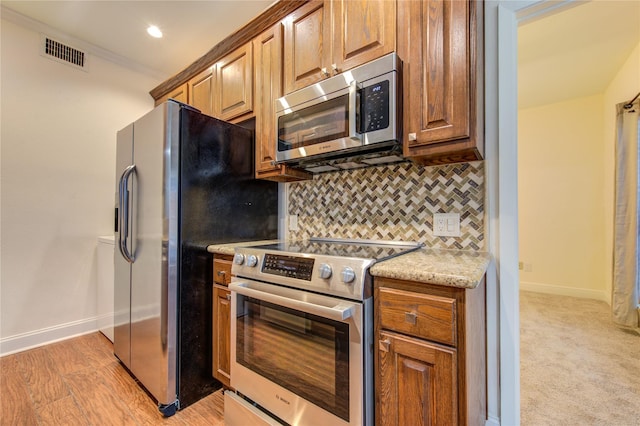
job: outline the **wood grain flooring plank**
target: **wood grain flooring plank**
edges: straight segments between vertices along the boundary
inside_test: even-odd
[[[78,349],[78,338],[74,338],[63,341],[54,343],[46,346],[47,351],[56,369],[62,376],[87,368],[88,366],[87,362],[82,353]]]
[[[45,426],[58,426],[62,425],[67,426],[84,426],[90,424],[80,409],[72,396],[67,396],[66,398],[60,399],[46,405],[40,407],[37,412],[40,420],[40,425]]]
[[[113,362],[116,358],[113,352],[113,348],[109,340],[100,333],[91,333],[77,338],[77,349],[85,359],[85,363],[94,368],[100,368]]]
[[[28,386],[34,406],[36,410],[41,406],[64,398],[70,395],[68,388],[55,368],[50,358],[47,353],[47,349],[43,347],[22,352],[16,355],[18,359],[20,370]]]
[[[21,353],[0,358],[0,426],[61,425],[69,426],[92,425],[224,426],[223,399],[221,390],[179,411],[171,418],[164,418],[160,413],[154,400],[146,393],[113,355],[113,345],[101,334],[97,332]]]
[[[186,408],[185,411],[190,409],[198,413],[209,422],[210,425],[215,426],[224,426],[224,397],[221,389],[204,398],[192,405]]]
[[[38,421],[36,412],[33,405],[27,384],[20,371],[18,359],[16,355],[11,355],[0,358],[0,425],[36,425]]]
[[[152,425],[157,424],[162,420],[163,416],[158,410],[156,402],[147,394],[144,391],[135,380],[117,360],[103,367],[100,372],[105,382],[122,400],[126,402],[131,413],[137,422],[143,425]]]
[[[76,402],[82,411],[90,424],[122,426],[123,425],[135,425],[136,423],[127,406],[128,401],[123,400],[121,396],[117,393],[103,381],[100,372],[87,368],[64,376],[64,378],[69,387]]]

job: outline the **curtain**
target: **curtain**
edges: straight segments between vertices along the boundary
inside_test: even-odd
[[[639,150],[640,104],[640,99],[636,99],[629,108],[625,108],[625,102],[617,105],[615,169],[616,173],[615,177],[614,248],[613,278],[612,289],[612,315],[614,322],[624,326],[633,327],[639,327],[638,307],[640,295],[638,290],[639,280],[639,213],[639,172],[638,167],[640,154]]]

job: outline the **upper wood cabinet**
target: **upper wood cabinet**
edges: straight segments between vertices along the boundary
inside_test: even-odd
[[[250,113],[253,109],[253,64],[252,43],[247,43],[224,57],[216,63],[215,102],[214,115],[223,120],[229,120],[244,114]]]
[[[332,60],[331,67],[333,72],[341,72],[378,58],[395,50],[396,46],[396,1],[382,0],[366,0],[362,1],[344,0],[332,0],[331,5],[333,21]]]
[[[275,100],[282,95],[283,34],[284,30],[283,25],[279,23],[263,33],[253,41],[254,62],[255,66],[254,72],[255,92],[255,118],[256,122],[255,137],[256,162],[255,167],[256,178],[278,181],[292,181],[311,178],[312,176],[304,171],[290,168],[284,165],[275,165],[271,162],[276,160],[276,151]]]
[[[156,106],[164,102],[169,99],[174,99],[180,102],[187,103],[189,99],[188,96],[188,84],[186,83],[177,87],[165,95],[160,98],[156,100],[155,104]]]
[[[483,159],[482,114],[482,78],[478,74],[478,49],[481,45],[481,32],[478,24],[481,20],[483,4],[477,1],[420,0],[420,1],[398,1],[398,26],[404,30],[399,35],[398,51],[404,62],[404,155],[424,164],[438,164]]]
[[[325,78],[329,75],[328,68],[331,58],[331,23],[330,6],[325,5],[324,1],[311,1],[284,19],[284,92],[288,93],[314,83]]]
[[[284,20],[285,31],[284,48],[284,92],[289,93],[346,70],[370,61],[393,51],[396,46],[396,2],[385,0],[327,0],[323,1],[312,1],[297,10]]]
[[[198,109],[203,113],[214,117],[214,94],[216,65],[213,65],[192,79],[188,83],[189,101],[188,103]]]

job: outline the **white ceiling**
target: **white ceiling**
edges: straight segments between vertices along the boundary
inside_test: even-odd
[[[243,0],[167,1],[9,1],[1,0],[2,6],[29,18],[74,38],[114,54],[163,81],[180,71],[207,52],[220,41],[240,28],[267,8],[275,0]],[[165,33],[163,39],[152,39],[145,30],[150,23],[157,26]],[[10,15],[3,9],[3,17]],[[52,37],[56,34],[46,34]]]
[[[519,108],[527,108],[570,99],[603,93],[618,71],[640,41],[640,0],[598,0],[580,4],[539,20],[522,25],[518,32],[518,84]],[[629,87],[630,99],[638,92],[639,88]]]
[[[111,53],[124,61],[146,71],[160,82],[172,76],[200,57],[216,44],[265,10],[274,0],[144,1],[1,1],[3,17],[8,15],[6,8],[25,16],[33,23],[54,29],[62,33]],[[530,107],[603,92],[620,67],[640,40],[640,0],[596,0],[576,6],[542,19],[522,25],[519,30],[519,107]],[[150,24],[158,25],[165,34],[163,39],[154,39],[147,35],[146,28]]]

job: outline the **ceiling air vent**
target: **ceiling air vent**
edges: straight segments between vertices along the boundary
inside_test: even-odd
[[[68,64],[88,72],[87,61],[87,55],[85,52],[55,40],[45,35],[41,35],[42,43],[42,55],[49,58],[63,63]]]

